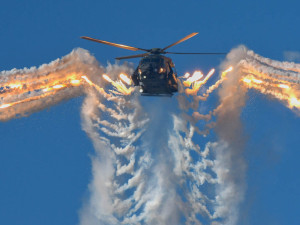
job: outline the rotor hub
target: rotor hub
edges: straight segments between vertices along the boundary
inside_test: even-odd
[[[150,51],[150,53],[155,54],[162,54],[163,52],[164,51],[160,48],[152,48]]]

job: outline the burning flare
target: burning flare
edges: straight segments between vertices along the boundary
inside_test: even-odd
[[[114,81],[107,75],[105,74],[103,74],[103,78],[110,83],[115,87],[115,90],[113,90],[109,91],[118,95],[130,95],[133,91],[134,89],[131,87],[127,88],[125,84],[120,80]],[[131,80],[124,74],[122,72],[119,76],[126,84],[130,85],[131,84]]]
[[[53,95],[55,95],[59,90],[71,87],[72,86],[78,86],[81,84],[82,80],[76,79],[72,79],[74,78],[74,74],[73,73],[70,77],[66,77],[65,80],[55,80],[46,84],[42,81],[39,82],[41,83],[36,82],[20,84],[1,84],[3,85],[2,90],[0,93],[0,97],[5,100],[6,99],[10,99],[14,96],[27,96],[25,95],[32,92],[36,94],[35,96],[30,96],[14,101],[8,103],[4,103],[0,105],[0,109],[5,109],[18,104],[32,101],[36,100]],[[78,75],[75,76],[78,77]]]
[[[285,83],[278,83],[283,81],[272,78],[264,76],[263,77],[261,73],[256,73],[256,71],[251,71],[251,73],[245,75],[241,80],[248,88],[252,88],[264,94],[267,94],[272,96],[280,100],[282,100],[286,102],[288,107],[292,109],[295,108],[300,109],[300,94],[296,86],[291,84],[289,85]],[[261,79],[256,78],[258,75]]]
[[[201,71],[195,71],[191,77],[190,78],[190,74],[188,73],[186,73],[184,77],[188,78],[187,79],[187,80],[183,82],[184,86],[189,87],[195,82],[199,80],[204,76]]]
[[[131,85],[131,83],[132,83],[130,78],[126,75],[122,73],[119,75],[119,76],[121,80],[125,82],[127,85]]]
[[[205,77],[204,76],[201,71],[195,71],[191,77],[189,73],[187,73],[182,77],[180,77],[187,80],[183,81],[184,86],[187,87],[184,92],[188,95],[197,95],[198,92],[201,87],[207,83],[207,82],[215,72],[215,69],[211,69]],[[214,90],[219,87],[219,86],[226,78],[227,73],[231,72],[233,69],[233,67],[231,65],[227,70],[223,71],[220,79],[213,85],[209,87],[204,97],[206,97]],[[190,89],[189,87],[193,86]],[[203,78],[202,80],[200,79]]]

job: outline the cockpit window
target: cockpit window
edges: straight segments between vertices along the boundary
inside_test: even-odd
[[[144,58],[142,61],[143,63],[148,62],[153,62],[158,63],[162,60],[159,58]]]

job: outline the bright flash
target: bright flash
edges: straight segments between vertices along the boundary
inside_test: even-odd
[[[190,87],[193,83],[199,80],[204,76],[201,71],[195,71],[192,76],[189,76],[186,81],[183,82],[183,83],[186,87]],[[186,74],[187,76],[187,73]]]
[[[226,73],[230,72],[234,69],[233,68],[231,65],[227,70],[223,71]]]
[[[186,72],[188,73],[184,73],[186,74],[182,77],[184,78],[186,78],[190,77],[190,73]]]
[[[8,86],[11,88],[19,88],[23,86],[19,84],[18,84],[12,84]]]
[[[244,82],[249,84],[250,82],[251,84],[251,80],[247,78],[243,78],[243,80]]]
[[[205,78],[205,80],[207,80],[214,74],[215,70],[216,69],[211,69]]]
[[[134,89],[130,87],[129,89],[120,81],[116,81],[116,82],[111,79],[110,77],[105,74],[103,74],[103,78],[107,81],[111,83],[119,92],[125,95],[127,95],[131,94],[131,93],[133,90]]]
[[[71,82],[70,83],[74,85],[79,85],[80,84],[80,80],[71,80]]]
[[[124,74],[122,72],[120,75],[120,79],[126,83],[126,84],[131,85],[131,79]]]
[[[192,82],[200,80],[204,75],[203,75],[201,71],[195,71],[193,75],[191,76],[193,77],[188,78],[188,81]]]
[[[228,72],[230,72],[234,69],[233,68],[231,65],[227,70],[223,71],[221,77],[224,79]]]
[[[88,84],[92,85],[92,83],[86,76],[82,76],[82,77]]]
[[[103,74],[103,77],[106,81],[111,82],[112,82],[111,78],[109,76],[105,74]]]
[[[290,88],[288,85],[284,84],[279,84],[278,86],[279,88],[288,89]]]
[[[253,82],[259,84],[263,83],[263,81],[256,79],[253,78]]]
[[[3,104],[5,105],[1,105],[0,108],[1,109],[7,108],[11,106],[11,104]]]
[[[289,102],[290,106],[299,108],[300,106],[300,100],[299,100],[295,97],[291,97],[293,98],[290,98]]]
[[[190,87],[192,84],[192,88],[190,89],[187,88],[185,91],[187,95],[192,95],[196,94],[201,87],[205,84],[214,73],[215,71],[215,69],[211,69],[208,73],[204,78],[205,79],[200,80],[204,75],[199,71],[195,71],[192,77],[190,77],[185,81],[183,83],[185,87]],[[184,77],[188,77],[189,75],[187,72]]]
[[[52,87],[55,89],[59,89],[64,87],[64,85],[56,85]]]
[[[43,92],[46,92],[52,89],[49,88],[45,88],[44,87]]]

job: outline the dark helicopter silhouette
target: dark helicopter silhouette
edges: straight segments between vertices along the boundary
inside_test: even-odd
[[[80,38],[104,44],[129,50],[136,51],[145,51],[146,53],[121,57],[116,57],[117,60],[134,58],[143,57],[139,63],[139,65],[131,76],[134,86],[140,86],[140,91],[142,95],[159,96],[171,96],[178,91],[178,80],[176,70],[174,64],[170,58],[162,55],[167,54],[226,54],[224,53],[189,53],[167,52],[167,49],[184,41],[198,34],[199,33],[192,33],[187,36],[172,44],[164,48],[158,48],[146,49],[128,46],[126,45],[113,43],[84,36]]]

